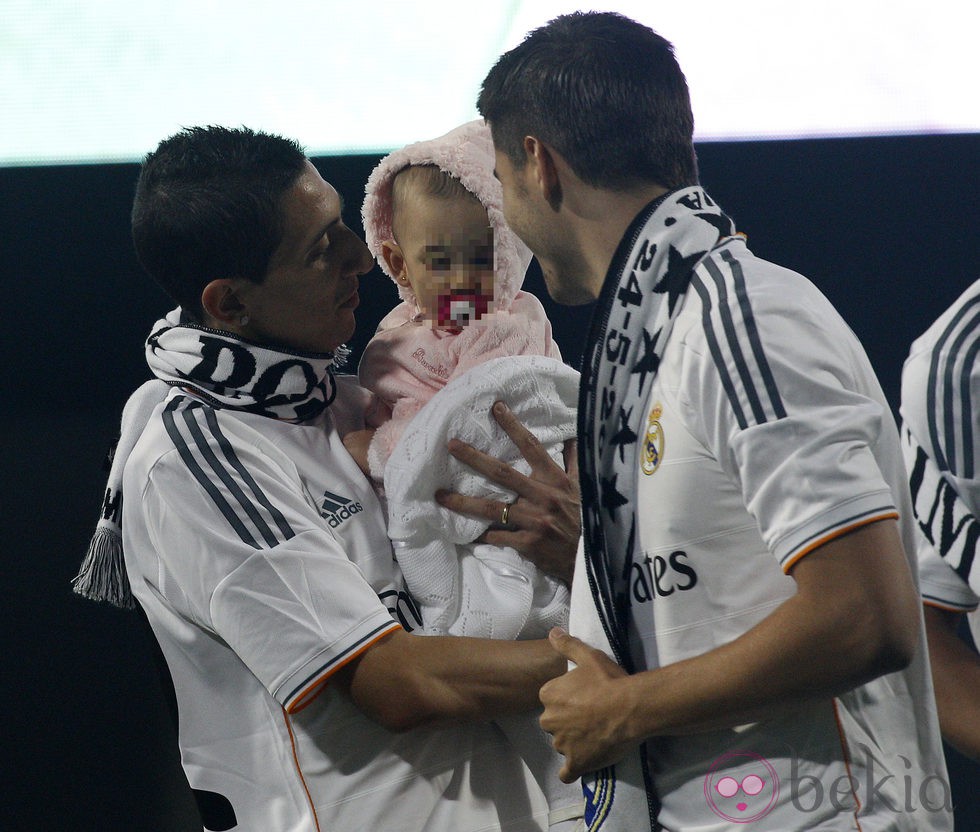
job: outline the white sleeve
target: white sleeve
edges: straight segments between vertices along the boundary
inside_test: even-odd
[[[916,551],[920,581],[920,591],[924,600],[939,606],[959,610],[973,610],[978,604],[977,588],[980,581],[980,569],[973,568],[980,543],[980,522],[918,442],[907,423],[902,429],[902,445],[909,477],[916,531]]]
[[[917,539],[917,552],[920,592],[923,601],[934,606],[960,612],[969,612],[975,610],[980,604],[980,598],[949,564],[938,555],[935,550],[923,536],[919,535]]]
[[[976,608],[980,591],[980,567],[976,567],[980,538],[980,483],[973,468],[980,452],[980,436],[974,427],[976,409],[980,402],[980,368],[975,359],[980,338],[977,329],[976,295],[976,284],[914,344],[902,372],[902,441],[916,522],[921,593],[925,601],[942,607],[964,611]]]
[[[741,490],[745,506],[756,521],[763,539],[785,572],[805,554],[842,533],[874,520],[897,516],[894,499],[873,452],[884,430],[894,430],[892,419],[877,394],[877,383],[855,337],[822,295],[800,276],[779,268],[777,277],[748,285],[740,263],[724,251],[708,260],[690,287],[700,295],[701,326],[691,327],[690,352],[681,388],[694,425],[701,425],[702,439]],[[762,262],[763,269],[778,268]]]
[[[267,453],[257,443],[238,441],[200,409],[196,420],[174,420],[172,435],[178,449],[163,456],[153,467],[142,495],[141,514],[162,566],[155,589],[181,612],[223,640],[287,710],[295,710],[335,670],[398,625],[307,498],[297,472],[283,465],[283,454]]]

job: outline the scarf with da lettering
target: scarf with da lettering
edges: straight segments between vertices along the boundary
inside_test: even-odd
[[[130,397],[123,410],[119,440],[110,456],[111,466],[98,524],[79,572],[72,582],[74,591],[84,597],[130,609],[135,607],[124,565],[122,546],[122,479],[126,460],[147,424],[155,407],[166,398],[169,387],[179,387],[219,408],[236,409],[295,424],[318,416],[332,401],[337,389],[330,371],[343,364],[350,352],[342,345],[333,353],[300,353],[253,344],[231,333],[210,329],[187,321],[178,307],[157,323],[146,342],[146,360],[157,379],[146,382]]]
[[[630,673],[637,671],[629,637],[629,604],[625,577],[634,558],[641,556],[636,533],[638,456],[643,449],[645,406],[676,317],[697,266],[723,238],[734,235],[734,225],[700,187],[688,187],[668,193],[646,207],[632,223],[613,258],[594,313],[584,356],[579,405],[579,449],[586,572],[599,617],[618,662]],[[582,778],[588,831],[659,830],[659,804],[648,769],[646,748],[642,745],[618,764]]]

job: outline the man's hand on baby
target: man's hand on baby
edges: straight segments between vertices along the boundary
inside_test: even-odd
[[[368,460],[368,449],[375,433],[375,429],[364,429],[353,431],[345,435],[342,440],[345,447],[365,475],[370,479],[371,475]]]
[[[580,503],[576,449],[574,439],[567,442],[564,451],[565,468],[555,464],[539,441],[514,415],[504,403],[497,401],[492,410],[495,419],[515,444],[531,468],[531,476],[525,476],[510,466],[456,439],[450,441],[449,450],[456,458],[491,481],[519,495],[509,503],[450,492],[440,492],[435,495],[440,505],[460,513],[489,520],[493,524],[478,540],[492,545],[513,547],[546,573],[570,585],[580,530]]]

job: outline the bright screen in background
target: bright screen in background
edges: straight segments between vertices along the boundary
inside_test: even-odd
[[[247,125],[297,138],[311,155],[385,151],[411,141],[434,136],[476,116],[474,104],[482,79],[499,54],[519,42],[526,32],[558,14],[591,6],[557,0],[388,0],[0,0],[0,164],[13,165],[137,160],[180,127],[199,124]],[[783,0],[673,0],[613,0],[590,7],[619,11],[651,26],[673,43],[691,88],[698,140],[980,131],[980,76],[974,3],[970,0],[828,0],[806,3]]]

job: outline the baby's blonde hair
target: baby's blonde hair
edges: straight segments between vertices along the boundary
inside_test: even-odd
[[[477,196],[467,189],[459,179],[444,171],[434,164],[408,165],[393,176],[391,189],[392,231],[397,240],[397,222],[400,209],[404,208],[406,201],[413,196],[429,196],[444,200],[467,199],[482,205]]]

